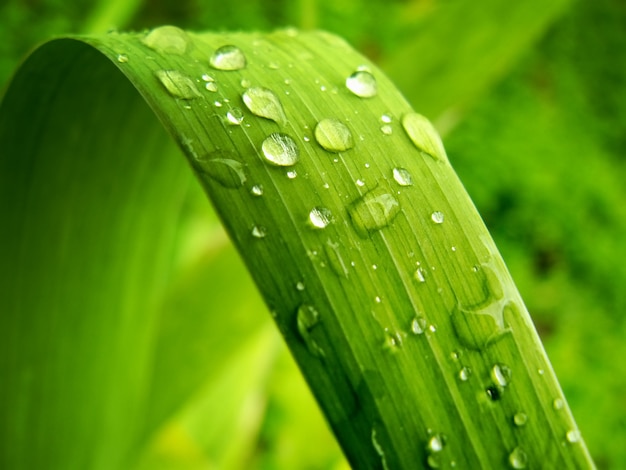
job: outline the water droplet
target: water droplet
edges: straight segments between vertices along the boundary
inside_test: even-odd
[[[382,122],[388,124],[392,122],[392,118],[391,116],[387,114],[383,114],[380,119],[381,121]]]
[[[231,108],[227,113],[227,120],[229,124],[234,125],[240,125],[242,122],[244,118],[243,112],[238,108]]]
[[[558,411],[564,408],[564,403],[563,399],[559,398],[555,398],[553,402],[553,408]]]
[[[160,70],[155,72],[155,74],[158,79],[171,96],[186,100],[194,99],[201,96],[193,80],[181,72],[174,70]]]
[[[289,179],[295,179],[297,176],[297,172],[294,170],[288,170],[286,174]]]
[[[296,283],[296,289],[299,291],[304,291],[305,289],[305,284],[301,281]]]
[[[328,118],[320,121],[315,127],[314,134],[317,141],[321,147],[330,152],[336,153],[348,150],[355,146],[353,136],[350,130],[347,126],[337,119],[332,118]]]
[[[468,367],[463,367],[459,372],[459,379],[462,381],[467,381],[471,375],[471,369]]]
[[[355,182],[356,185],[360,187],[362,187],[366,184],[365,183],[363,180],[359,179],[358,178]]]
[[[419,150],[424,152],[437,160],[445,160],[447,157],[441,140],[437,132],[428,119],[421,115],[416,113],[406,113],[402,119],[402,124],[405,131],[413,143]]]
[[[324,249],[329,262],[331,268],[336,275],[347,278],[349,273],[348,266],[343,257],[341,253],[341,244],[335,243],[329,239],[324,246]]]
[[[441,456],[438,454],[431,454],[427,456],[426,463],[429,469],[430,468],[436,469],[441,467]]]
[[[127,63],[129,59],[127,55],[125,54],[118,54],[117,59],[118,62],[121,63]]]
[[[218,90],[217,84],[214,82],[207,82],[205,85],[205,89],[211,92],[217,92]]]
[[[203,81],[208,82],[213,82],[216,80],[213,77],[208,74],[203,74],[201,77]]]
[[[346,87],[355,95],[362,98],[369,98],[375,96],[377,93],[377,83],[375,78],[369,71],[363,70],[358,70],[351,74],[346,80]]]
[[[393,168],[393,177],[396,182],[401,186],[412,186],[412,178],[409,172],[405,169],[400,167]]]
[[[244,79],[243,78],[240,82],[240,85],[244,88],[248,88],[252,85],[251,84],[250,80]]]
[[[318,357],[324,357],[325,355],[324,351],[323,351],[312,337],[312,330],[320,323],[320,316],[317,310],[313,306],[306,304],[302,304],[297,311],[297,328],[302,339],[307,346],[310,353]]]
[[[510,382],[512,377],[512,373],[511,369],[507,366],[503,364],[495,364],[491,370],[491,375],[496,384],[501,387],[506,387]]]
[[[267,234],[267,231],[265,227],[261,226],[255,225],[252,229],[251,233],[254,238],[260,239],[265,238]]]
[[[516,426],[520,427],[525,426],[528,420],[528,418],[526,414],[522,412],[517,412],[513,417],[513,421]]]
[[[421,316],[417,316],[412,320],[411,325],[411,332],[415,334],[415,335],[419,335],[423,334],[426,328],[427,324],[427,322],[425,318]]]
[[[246,67],[246,58],[243,52],[237,46],[231,45],[224,45],[216,50],[210,58],[209,63],[213,68],[225,71],[233,71],[242,69]]]
[[[424,283],[426,280],[426,273],[424,269],[420,267],[419,266],[416,270],[415,275],[415,279],[420,283]]]
[[[242,95],[243,101],[246,106],[254,115],[274,121],[283,127],[286,123],[287,119],[281,102],[278,97],[272,90],[262,87],[250,87]]]
[[[189,42],[187,34],[178,27],[166,25],[154,29],[142,39],[143,44],[160,53],[165,54],[174,54],[181,55],[186,52]]]
[[[225,188],[238,188],[244,185],[247,179],[245,167],[241,162],[237,160],[238,156],[236,153],[226,150],[218,150],[202,156],[194,160],[194,164],[199,171],[207,175]]]
[[[383,134],[386,135],[392,135],[393,131],[393,130],[392,126],[388,125],[382,125],[380,129]]]
[[[580,431],[576,429],[570,429],[566,434],[566,439],[568,443],[573,444],[579,442],[581,438]]]
[[[219,108],[222,107],[222,103],[220,101],[216,101],[212,104],[214,104],[214,106]]]
[[[528,462],[528,458],[526,452],[519,447],[515,447],[509,455],[508,461],[511,468],[516,469],[525,469]]]
[[[333,220],[332,212],[328,209],[323,207],[314,207],[309,214],[309,221],[313,228],[322,229],[328,226]]]
[[[370,233],[377,231],[389,225],[401,210],[398,201],[382,187],[378,187],[368,192],[351,204],[348,210],[352,224],[357,233],[363,238],[367,238]]]
[[[439,211],[436,211],[431,214],[431,220],[436,224],[442,224],[444,221],[444,215],[443,213]]]
[[[261,185],[253,185],[250,191],[253,196],[259,197],[263,195],[264,191],[263,186]]]
[[[460,341],[468,348],[476,350],[480,350],[493,343],[503,337],[507,330],[504,325],[504,321],[503,308],[499,302],[492,302],[485,305],[483,304],[476,307],[464,308],[457,306],[452,313],[451,318],[455,332]]]
[[[445,445],[447,440],[446,436],[440,433],[432,435],[427,444],[427,451],[434,453],[437,453],[442,451]]]
[[[502,390],[495,386],[488,386],[485,391],[489,399],[493,401],[497,401],[501,399],[502,395]]]
[[[283,133],[272,133],[262,142],[262,152],[265,158],[271,165],[278,166],[290,166],[296,164],[299,158],[299,149],[295,141],[289,136]]]

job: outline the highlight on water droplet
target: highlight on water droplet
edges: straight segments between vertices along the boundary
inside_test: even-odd
[[[581,437],[580,431],[577,429],[572,429],[566,432],[566,439],[568,443],[572,444],[577,443],[580,441]]]
[[[244,118],[243,112],[238,108],[233,108],[228,111],[226,116],[227,120],[230,125],[240,125],[242,122]]]
[[[201,95],[197,89],[195,84],[191,78],[177,70],[159,70],[155,72],[156,77],[171,96],[185,100],[189,100],[201,97]]]
[[[413,184],[411,174],[405,168],[397,167],[392,170],[393,177],[397,184],[401,186],[410,186]]]
[[[519,447],[515,447],[509,455],[508,460],[510,467],[514,469],[525,469],[528,463],[528,458],[526,452]]]
[[[266,237],[267,233],[267,231],[265,227],[257,225],[256,225],[252,227],[251,233],[254,238],[261,239]]]
[[[327,118],[318,122],[315,128],[314,133],[315,138],[319,145],[326,150],[333,153],[336,153],[348,150],[354,147],[354,141],[352,133],[347,126],[337,119],[333,118]]]
[[[418,267],[415,272],[414,278],[420,283],[422,283],[426,282],[426,272],[422,267]]]
[[[320,348],[316,341],[312,337],[312,330],[320,323],[320,316],[318,311],[312,306],[308,304],[303,304],[298,307],[296,318],[298,331],[303,341],[312,355],[319,357],[324,357],[325,355],[324,351]]]
[[[463,367],[459,372],[459,378],[460,380],[465,382],[465,381],[469,380],[469,379],[471,375],[471,368],[467,367]]]
[[[295,179],[297,176],[297,172],[294,170],[288,170],[286,174],[289,179]]]
[[[327,227],[333,221],[333,217],[332,212],[328,209],[324,207],[314,207],[309,214],[309,222],[312,227],[316,229],[323,229]]]
[[[503,389],[493,385],[486,388],[485,392],[488,398],[492,401],[497,401],[501,399]]]
[[[217,84],[214,82],[207,82],[205,85],[205,89],[211,92],[217,92],[218,90]]]
[[[355,95],[362,98],[367,98],[374,97],[377,93],[377,84],[376,79],[368,70],[357,70],[346,79],[346,87]]]
[[[250,190],[251,194],[256,197],[261,197],[264,193],[264,189],[262,185],[260,185],[256,184],[258,185],[253,185]]]
[[[120,63],[127,63],[129,59],[127,55],[125,54],[118,54],[117,57],[117,61]]]
[[[157,27],[148,33],[141,41],[145,45],[158,52],[164,54],[174,54],[181,55],[185,53],[189,44],[189,40],[187,34],[181,29],[174,26],[167,25],[165,26]]]
[[[435,128],[427,118],[417,113],[412,112],[404,115],[402,119],[402,124],[405,131],[410,139],[417,148],[419,150],[429,155],[436,160],[446,160],[447,158],[441,139]]]
[[[299,158],[299,149],[296,143],[289,135],[282,133],[272,133],[264,140],[261,147],[263,156],[268,163],[275,166],[291,166],[297,163]]]
[[[283,127],[287,123],[287,118],[280,100],[278,96],[270,89],[262,87],[250,87],[243,93],[242,98],[245,105],[254,115],[274,121]]]
[[[437,434],[432,435],[428,441],[427,446],[427,451],[431,453],[437,453],[442,451],[447,441],[446,435],[439,433],[435,433]]]
[[[436,211],[431,214],[431,220],[436,224],[441,224],[445,221],[444,220],[445,217],[443,213],[439,211]]]
[[[296,289],[299,291],[304,291],[305,289],[305,284],[301,281],[300,281],[296,283]]]
[[[224,187],[233,189],[242,187],[247,180],[246,169],[243,163],[238,160],[238,155],[234,152],[227,150],[217,150],[197,158],[194,162],[194,166],[202,173],[204,173]]]
[[[506,307],[503,308],[500,302],[491,302],[487,304],[482,304],[478,306],[465,308],[458,306],[452,311],[451,318],[455,333],[462,344],[471,349],[480,350],[502,338],[508,330],[505,326],[503,312]]]
[[[424,333],[427,326],[427,322],[425,318],[421,316],[417,315],[418,316],[415,316],[411,322],[411,324],[410,328],[412,333],[416,335],[420,335]]]
[[[513,417],[513,423],[518,427],[520,427],[525,426],[528,420],[528,416],[524,413],[522,412],[517,412]]]
[[[213,68],[224,71],[231,71],[240,70],[246,67],[247,63],[245,55],[241,49],[234,45],[225,45],[220,47],[213,53],[209,59],[209,63]]]
[[[492,378],[497,385],[501,387],[506,387],[510,382],[512,377],[512,373],[511,369],[507,366],[499,363],[492,366],[491,373]]]
[[[382,187],[378,187],[370,191],[355,201],[349,206],[348,211],[352,224],[357,234],[363,238],[367,238],[371,232],[375,232],[389,225],[398,214],[400,210],[400,206],[397,200]]]

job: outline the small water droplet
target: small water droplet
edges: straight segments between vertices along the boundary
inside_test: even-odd
[[[386,135],[392,135],[393,131],[393,130],[392,126],[388,125],[382,125],[380,129],[383,134]]]
[[[166,25],[154,29],[150,32],[142,39],[142,43],[154,50],[163,54],[174,54],[181,55],[186,52],[189,42],[187,34],[180,28],[173,26]]]
[[[412,178],[409,172],[405,169],[400,167],[393,168],[393,177],[396,182],[401,186],[412,186]]]
[[[366,184],[365,183],[363,180],[359,179],[358,178],[355,182],[356,185],[360,187],[362,187]]]
[[[333,216],[331,211],[324,207],[314,207],[309,214],[309,221],[313,228],[320,229],[326,228],[333,220]]]
[[[427,322],[425,318],[421,316],[416,316],[411,322],[411,332],[415,334],[415,335],[419,335],[423,334],[426,328],[427,324]]]
[[[246,90],[242,96],[243,101],[246,106],[254,115],[274,121],[283,127],[286,124],[287,120],[282,104],[278,96],[272,90],[262,87],[251,87]]]
[[[251,194],[254,196],[259,197],[263,195],[264,193],[264,189],[262,185],[254,185],[250,190]]]
[[[307,346],[308,349],[311,354],[318,357],[324,357],[325,355],[324,351],[320,348],[316,341],[312,337],[312,330],[320,323],[320,316],[318,311],[313,306],[306,304],[302,304],[297,311],[297,325],[298,331],[302,339]]]
[[[118,54],[117,57],[117,61],[120,63],[127,63],[129,59],[127,55],[125,54]]]
[[[209,63],[213,68],[225,71],[233,71],[242,69],[246,67],[246,58],[241,49],[233,45],[224,45],[216,50],[209,59]]]
[[[440,433],[438,433],[431,436],[427,444],[427,451],[434,453],[437,453],[442,451],[446,443],[447,439],[445,435]]]
[[[437,160],[445,160],[447,157],[441,139],[434,127],[426,117],[416,113],[406,113],[402,119],[402,124],[405,131],[413,143],[420,151],[424,152]]]
[[[388,114],[383,114],[380,119],[381,121],[382,122],[388,124],[392,122],[392,117]]]
[[[580,431],[576,429],[572,429],[566,432],[566,439],[568,443],[573,444],[579,442],[581,438]]]
[[[294,170],[288,170],[286,174],[289,179],[295,179],[297,176],[297,172]]]
[[[176,70],[160,70],[155,72],[155,74],[158,79],[171,96],[185,100],[189,100],[197,98],[201,96],[193,80],[184,74]]]
[[[265,227],[256,225],[252,228],[251,232],[252,236],[258,239],[261,239],[266,237],[267,233],[267,231]]]
[[[248,88],[252,85],[251,84],[250,80],[244,79],[243,78],[240,82],[240,85],[244,88]]]
[[[506,387],[510,382],[512,377],[512,373],[511,369],[507,366],[503,364],[495,364],[491,370],[491,375],[496,384],[501,387]]]
[[[501,399],[502,395],[501,389],[495,386],[490,386],[485,389],[485,391],[489,399],[493,401],[497,401]]]
[[[194,162],[195,167],[202,173],[207,175],[225,188],[238,188],[244,185],[247,180],[245,165],[237,160],[238,156],[235,152],[224,150],[218,150],[197,158]]]
[[[553,400],[553,408],[558,411],[564,408],[564,403],[563,399],[559,398],[557,398]]]
[[[351,74],[346,80],[346,87],[355,95],[362,98],[369,98],[375,96],[377,93],[377,83],[375,78],[368,70],[358,70]]]
[[[415,274],[415,278],[419,283],[423,283],[426,282],[426,272],[422,267],[418,267],[416,270]]]
[[[202,80],[206,82],[213,82],[216,80],[211,75],[204,73],[201,77]]]
[[[513,417],[513,421],[516,426],[520,427],[525,426],[528,420],[528,418],[526,414],[522,412],[517,412]]]
[[[528,462],[528,458],[526,452],[519,447],[515,447],[509,455],[508,461],[511,468],[516,469],[522,469],[526,468]]]
[[[314,132],[315,138],[321,147],[330,152],[336,153],[348,150],[354,147],[354,141],[353,136],[350,130],[347,126],[337,119],[331,118],[320,120],[316,126]]]
[[[243,112],[238,108],[231,108],[227,113],[227,120],[229,124],[234,125],[240,125],[242,122],[244,118]]]
[[[272,133],[262,142],[262,152],[265,158],[271,165],[278,166],[291,166],[297,163],[299,156],[299,149],[295,141],[289,136],[283,133]]]
[[[205,85],[205,89],[211,92],[217,92],[218,90],[217,84],[214,82],[207,82]]]
[[[431,220],[436,224],[442,224],[444,221],[444,215],[443,213],[439,211],[436,211],[431,214]]]
[[[348,209],[352,224],[358,234],[363,238],[367,238],[370,233],[377,231],[389,225],[401,210],[398,201],[381,186],[370,191],[352,203]]]
[[[462,381],[467,381],[471,375],[471,369],[468,367],[463,367],[459,372],[459,379]]]
[[[299,291],[304,291],[305,289],[305,284],[301,281],[300,281],[296,283],[296,289]]]

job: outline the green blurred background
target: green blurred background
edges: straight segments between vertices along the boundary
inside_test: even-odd
[[[324,29],[339,34],[388,73],[416,109],[434,121],[442,133],[452,163],[480,211],[516,280],[546,347],[592,455],[600,469],[626,468],[626,184],[626,3],[622,0],[525,0],[519,3],[500,0],[266,0],[262,1],[138,0],[97,2],[84,0],[4,0],[0,5],[0,89],[4,87],[20,61],[35,44],[58,34],[105,32],[113,29],[138,30],[168,23],[195,30],[265,30],[289,26],[305,29]],[[273,330],[261,327],[217,377],[199,387],[192,400],[156,434],[141,460],[140,468],[183,468],[335,469],[347,468],[294,365]]]

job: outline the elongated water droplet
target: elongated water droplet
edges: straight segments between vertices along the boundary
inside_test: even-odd
[[[242,122],[244,118],[243,112],[238,108],[231,108],[227,113],[227,120],[230,125],[240,125]]]
[[[118,62],[121,63],[127,63],[129,59],[127,55],[125,54],[118,54],[117,59]]]
[[[396,182],[401,186],[412,186],[412,178],[409,172],[403,168],[397,167],[393,169],[393,177]]]
[[[516,469],[522,469],[526,468],[528,462],[528,458],[526,452],[519,447],[515,447],[509,455],[508,461],[511,468]]]
[[[189,100],[201,97],[201,95],[197,89],[193,80],[184,74],[176,70],[160,70],[155,72],[155,74],[158,79],[171,96],[185,100]]]
[[[197,158],[194,162],[199,171],[207,175],[225,188],[239,188],[244,185],[247,179],[246,170],[244,164],[237,160],[238,156],[236,153],[226,150],[218,150]]]
[[[267,231],[265,227],[257,225],[255,225],[252,229],[251,233],[254,238],[260,239],[265,238],[267,234]]]
[[[369,98],[375,96],[377,93],[377,83],[375,78],[369,71],[363,70],[358,70],[351,74],[346,80],[346,87],[355,95],[362,98]]]
[[[143,44],[160,53],[165,54],[174,54],[181,55],[186,52],[189,42],[187,34],[179,28],[174,26],[166,25],[154,29],[145,36],[142,40]]]
[[[295,141],[289,136],[283,133],[272,133],[262,142],[262,153],[268,163],[275,166],[291,166],[297,163],[299,156],[299,149]]]
[[[337,119],[331,118],[320,120],[316,126],[314,131],[315,139],[321,147],[330,152],[337,153],[351,149],[354,145],[354,141],[353,136],[350,130],[347,126]]]
[[[503,364],[495,364],[491,370],[491,375],[496,384],[501,387],[506,387],[510,382],[512,377],[512,373],[511,369],[507,366]]]
[[[427,325],[427,322],[425,318],[421,316],[417,316],[412,320],[411,325],[411,332],[416,335],[420,335],[424,333]]]
[[[380,457],[381,459],[381,463],[384,470],[388,470],[388,465],[387,465],[385,453],[383,448],[379,442],[377,436],[376,429],[372,427],[371,438],[372,444],[376,452]]]
[[[445,151],[439,135],[428,119],[417,113],[406,113],[402,119],[402,124],[405,131],[415,146],[421,151],[429,155],[436,160],[447,160]]]
[[[309,214],[309,221],[312,227],[318,229],[322,229],[328,226],[333,220],[332,212],[328,209],[323,207],[314,207]]]
[[[336,275],[347,278],[349,273],[348,264],[344,259],[341,252],[342,248],[339,243],[335,243],[329,239],[324,246],[324,249],[331,268]]]
[[[436,211],[431,214],[431,220],[436,224],[441,224],[445,221],[444,220],[445,217],[443,213],[439,211]]]
[[[514,415],[513,420],[514,424],[519,427],[526,425],[528,418],[526,414],[522,412],[518,412]]]
[[[400,211],[400,206],[397,200],[383,188],[379,187],[374,189],[352,203],[348,210],[352,224],[358,234],[363,238],[367,238],[370,233],[377,231],[389,225]]]
[[[313,306],[306,304],[302,304],[297,311],[297,327],[301,337],[311,354],[318,357],[324,357],[325,355],[324,351],[323,351],[312,337],[312,330],[320,323],[320,316],[318,311]]]
[[[420,283],[424,283],[426,280],[426,275],[425,271],[422,267],[418,267],[416,270],[415,275],[415,279]]]
[[[262,87],[251,87],[246,90],[242,96],[243,101],[246,106],[254,115],[274,121],[283,127],[286,124],[287,120],[281,101],[278,97],[272,90]]]
[[[237,46],[231,45],[224,45],[216,50],[209,59],[209,62],[212,67],[219,70],[228,71],[233,71],[242,69],[246,67],[246,58],[243,52]]]

